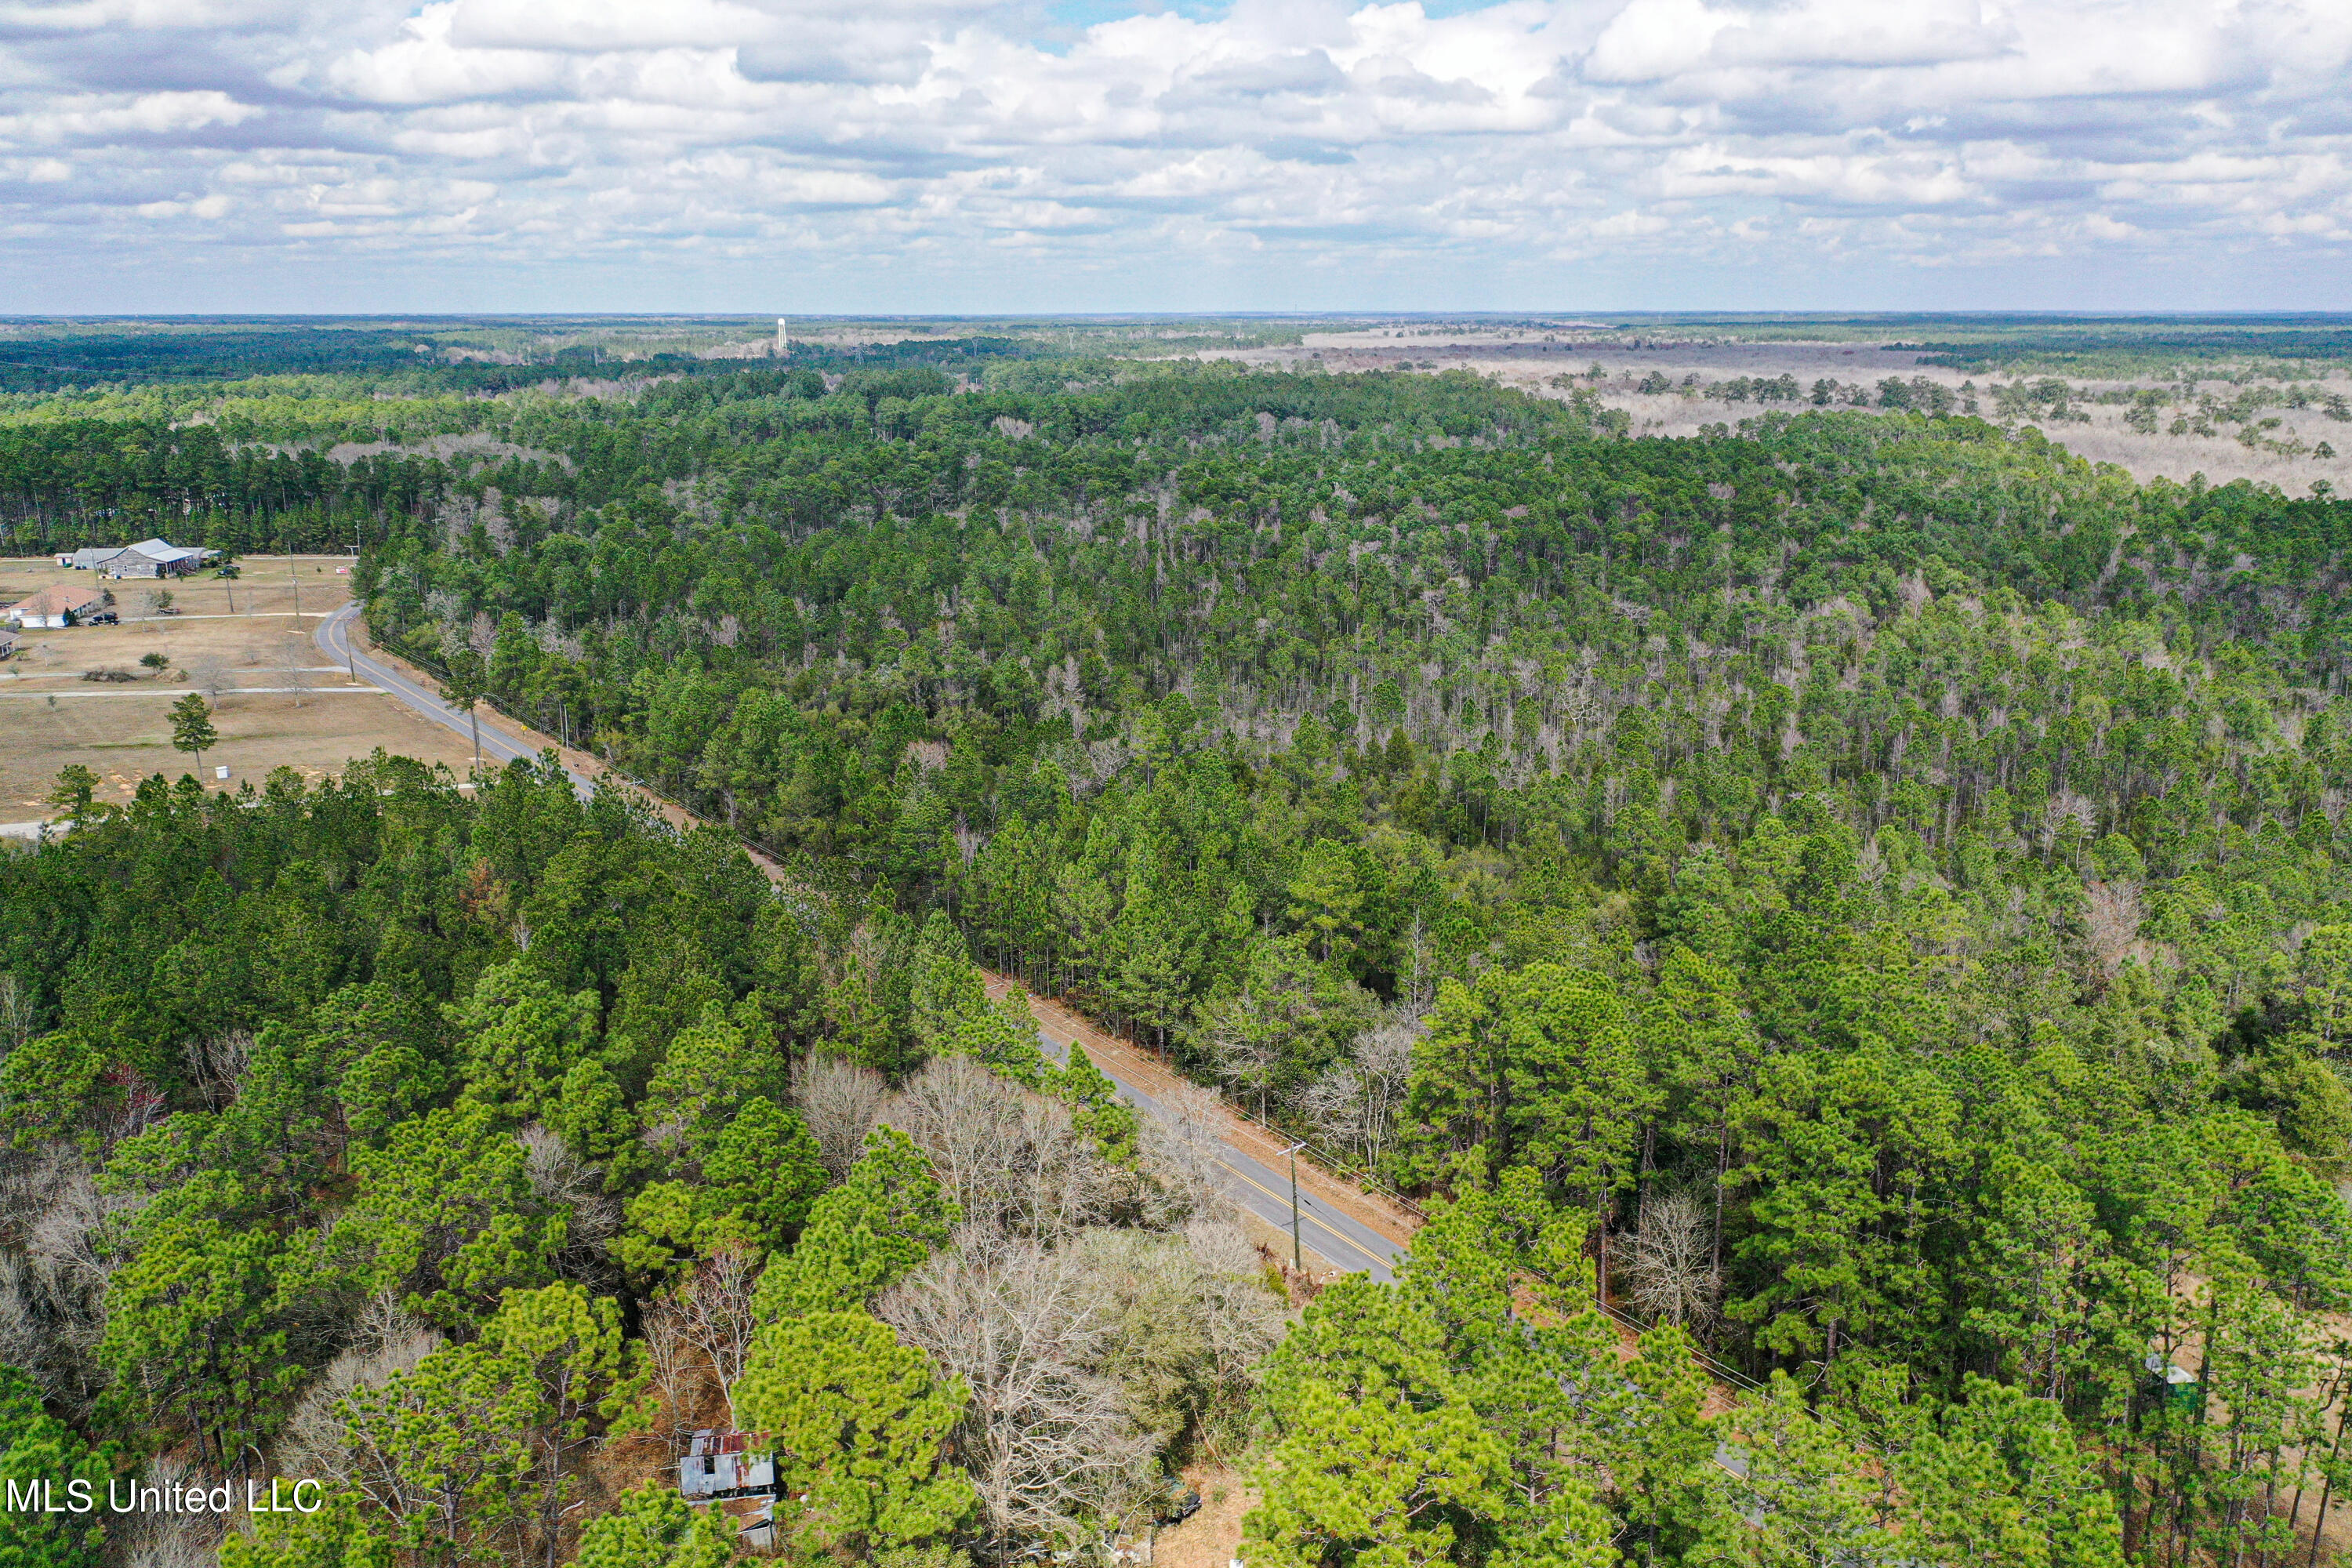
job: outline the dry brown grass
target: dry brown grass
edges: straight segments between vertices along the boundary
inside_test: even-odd
[[[1239,1554],[1244,1515],[1260,1502],[1260,1496],[1240,1473],[1223,1466],[1204,1464],[1187,1468],[1183,1479],[1201,1494],[1203,1507],[1188,1520],[1160,1531],[1154,1543],[1153,1568],[1223,1568]]]
[[[142,778],[159,772],[173,779],[193,769],[193,759],[172,749],[167,711],[179,692],[194,686],[221,689],[211,700],[222,744],[205,753],[205,765],[231,768],[230,786],[287,765],[315,780],[378,748],[468,772],[472,752],[464,738],[418,715],[387,694],[340,694],[350,681],[310,641],[321,616],[349,602],[348,559],[336,557],[249,557],[239,580],[224,583],[206,575],[167,583],[109,582],[59,568],[50,559],[0,559],[0,603],[14,602],[52,583],[69,581],[112,590],[123,625],[22,633],[17,657],[0,664],[0,821],[22,821],[47,815],[43,802],[61,768],[79,762],[100,775],[100,800],[126,800]],[[94,684],[80,678],[92,668],[135,671],[131,684]],[[179,616],[152,616],[146,601],[158,588],[169,588]],[[163,652],[170,663],[159,677],[138,662],[148,652]],[[240,693],[236,689],[298,685],[307,691]]]

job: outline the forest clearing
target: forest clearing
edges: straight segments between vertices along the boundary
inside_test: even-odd
[[[2199,472],[2215,485],[2243,479],[2305,493],[2315,480],[2352,494],[2352,370],[2320,364],[2294,389],[2266,397],[2233,365],[2209,374],[2003,375],[1992,368],[1948,364],[1915,347],[1831,339],[1743,341],[1732,334],[1692,334],[1667,322],[1653,329],[1488,328],[1465,324],[1303,333],[1297,346],[1225,350],[1215,356],[1258,365],[1314,364],[1329,371],[1465,371],[1546,397],[1580,392],[1626,416],[1630,435],[1689,437],[1751,417],[1774,405],[1906,409],[1940,396],[1954,409],[2030,421],[2090,461],[2114,464],[2144,482],[2162,477],[2184,485]]]
[[[113,593],[119,623],[22,632],[12,657],[0,664],[0,720],[11,735],[0,751],[0,820],[32,820],[49,815],[46,797],[64,767],[85,765],[100,775],[100,799],[127,801],[141,779],[157,772],[175,773],[192,761],[172,750],[167,709],[182,692],[199,689],[215,710],[223,742],[207,761],[231,768],[230,787],[285,766],[313,781],[378,748],[467,771],[471,752],[444,731],[383,696],[344,694],[350,678],[313,645],[311,633],[321,618],[350,601],[350,556],[246,556],[235,580],[205,574],[161,582],[113,581],[94,584]],[[94,574],[59,569],[52,559],[0,559],[0,605],[16,602],[56,582],[91,585]],[[169,616],[151,603],[161,594],[171,596]],[[121,680],[90,680],[89,671],[112,672]],[[159,669],[141,663],[151,654],[165,661]]]

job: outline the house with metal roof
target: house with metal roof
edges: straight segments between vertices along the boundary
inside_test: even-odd
[[[694,1433],[686,1456],[678,1463],[678,1492],[690,1506],[712,1508],[733,1521],[740,1542],[762,1552],[775,1545],[774,1509],[779,1497],[775,1447],[769,1435],[705,1429]]]
[[[772,1446],[766,1436],[705,1429],[694,1434],[687,1455],[679,1462],[678,1490],[690,1503],[772,1493],[775,1484],[775,1465]]]
[[[156,578],[182,575],[199,567],[215,552],[194,548],[173,546],[160,538],[151,538],[122,549],[100,563],[100,570],[115,578]]]
[[[130,545],[89,546],[55,556],[58,566],[78,570],[97,570],[115,577],[157,577],[184,574],[211,562],[220,552],[199,548],[173,546],[160,537],[152,537]]]

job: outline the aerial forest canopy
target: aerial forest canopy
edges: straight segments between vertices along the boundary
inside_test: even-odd
[[[1,868],[1,1402],[0,1472],[331,1474],[335,1508],[228,1537],[223,1563],[721,1562],[735,1545],[667,1489],[673,1440],[697,1422],[791,1435],[788,1553],[910,1567],[1108,1545],[1159,1509],[1179,1468],[1240,1464],[1260,1489],[1242,1556],[1272,1565],[2285,1563],[2342,1490],[2352,1226],[2336,1185],[2352,1157],[2349,504],[2251,487],[2140,483],[2024,431],[1958,416],[1779,411],[1695,440],[1633,439],[1590,398],[1536,399],[1467,375],[1336,374],[1026,355],[982,340],[891,356],[823,354],[577,392],[279,378],[187,387],[24,397],[0,426],[0,514],[21,553],[151,516],[226,549],[351,541],[374,640],[712,823],[678,834],[611,787],[582,803],[555,769],[519,763],[474,791],[394,758],[234,797],[162,781]],[[1229,1220],[1181,1128],[1129,1110],[1084,1055],[1041,1052],[1019,992],[992,1002],[980,965],[1108,1022],[1236,1104],[1430,1212],[1396,1281],[1288,1282]],[[122,1546],[85,1523],[0,1517],[0,1559],[79,1564]]]

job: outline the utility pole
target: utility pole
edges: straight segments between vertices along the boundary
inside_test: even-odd
[[[346,620],[343,630],[343,638],[347,658],[347,668],[352,685],[358,685],[355,665],[355,647],[352,622]]]
[[[1300,1239],[1300,1223],[1296,1154],[1303,1143],[1293,1143],[1285,1152],[1288,1156],[1294,1247],[1294,1273],[1303,1274],[1303,1256]]]

